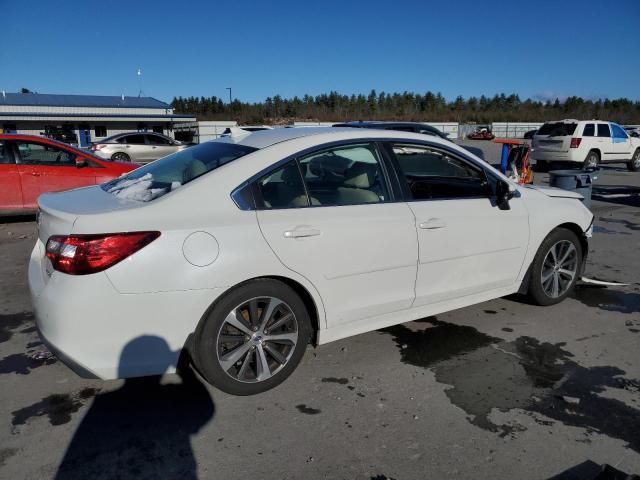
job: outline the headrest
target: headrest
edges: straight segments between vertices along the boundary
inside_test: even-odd
[[[374,164],[360,163],[355,164],[346,171],[344,185],[346,186],[365,189],[370,187],[375,183],[377,170],[377,165]]]
[[[284,168],[281,176],[283,183],[289,185],[293,185],[297,186],[300,182],[300,173],[296,164],[292,163],[294,164],[288,165]]]

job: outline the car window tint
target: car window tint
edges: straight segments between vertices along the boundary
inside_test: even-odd
[[[628,137],[624,130],[618,125],[616,124],[611,124],[611,128],[612,132],[614,138],[621,139],[627,139]]]
[[[148,143],[152,145],[169,145],[170,143],[171,142],[167,139],[158,135],[146,135]]]
[[[263,202],[263,208],[268,209],[299,208],[308,206],[309,204],[300,172],[296,161],[292,161],[268,174],[258,181],[257,183]]]
[[[598,124],[597,127],[597,137],[611,137],[609,126],[608,124]]]
[[[380,158],[374,144],[362,144],[336,147],[318,152],[302,157],[299,161],[300,169],[304,177],[311,205],[322,206],[351,205],[377,203],[385,202],[388,196],[386,183],[381,166]]]
[[[595,134],[595,125],[590,123],[585,125],[583,133],[583,136],[589,136],[593,137]]]
[[[141,144],[145,144],[145,142],[144,135],[140,134],[135,134],[137,135],[129,135],[123,138],[125,138],[125,139],[123,143],[130,144],[137,144],[135,145]]]
[[[20,163],[24,164],[35,165],[60,166],[71,166],[75,165],[75,155],[71,152],[52,146],[43,144],[27,142],[16,142],[20,158]]]
[[[461,159],[439,150],[426,147],[413,145],[393,144],[392,150],[401,172],[405,178],[413,199],[418,200],[452,198],[487,197],[492,194],[484,172],[481,168]]]
[[[0,141],[0,164],[13,164],[14,162],[13,158],[11,154],[3,141]]]
[[[538,131],[537,135],[560,136],[569,136],[573,134],[578,124],[576,123],[554,122],[549,122],[542,125]]]

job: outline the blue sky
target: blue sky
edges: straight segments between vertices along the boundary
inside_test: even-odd
[[[284,97],[335,91],[346,94],[387,91],[440,91],[446,97],[518,93],[522,98],[578,96],[640,99],[640,1],[553,0],[431,1],[378,0],[360,1],[235,1],[152,2],[131,0],[127,2],[0,0],[3,22],[0,55],[0,89],[15,92],[23,86],[42,93],[138,95],[137,68],[142,68],[142,89],[146,95],[169,101],[174,96],[229,96],[225,88],[232,86],[234,98],[256,102],[279,93]]]

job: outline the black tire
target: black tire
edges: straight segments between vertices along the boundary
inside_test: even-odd
[[[125,153],[121,152],[116,152],[116,153],[112,155],[111,159],[114,161],[126,162],[130,162],[131,160],[129,156]]]
[[[629,171],[636,172],[640,171],[640,148],[635,151],[631,161],[627,163],[627,167]]]
[[[213,305],[201,321],[196,331],[194,341],[194,363],[199,372],[209,383],[223,391],[235,395],[252,395],[272,389],[284,381],[295,369],[304,355],[312,330],[309,314],[303,301],[294,290],[282,282],[271,279],[257,279],[242,284],[227,293]],[[269,353],[267,329],[255,331],[254,335],[264,334],[264,350],[261,337],[255,340],[237,329],[243,339],[236,341],[235,347],[224,350],[225,346],[235,344],[219,343],[219,334],[231,337],[226,319],[231,312],[239,312],[239,307],[253,300],[262,301],[270,297],[280,300],[293,315],[292,321],[296,323],[297,339],[296,344],[284,353],[287,358],[286,363],[278,365],[275,356],[263,357],[279,368],[273,374],[268,366],[270,378],[259,380],[258,351]],[[252,345],[251,352],[241,357],[225,370],[221,364],[224,358],[245,345]],[[235,377],[253,374],[255,378],[243,381]],[[260,321],[265,308],[264,303],[260,311],[256,303],[255,312],[260,315]],[[244,374],[242,373],[245,361],[248,363]],[[256,341],[260,342],[260,347],[255,346]],[[246,360],[252,355],[252,360]],[[245,318],[243,322],[248,326]],[[276,322],[268,322],[272,325]],[[236,368],[242,363],[242,367]]]
[[[583,166],[584,169],[591,169],[598,168],[600,164],[600,155],[597,151],[593,150],[591,150],[587,155],[587,156],[584,161]]]
[[[535,168],[536,172],[545,173],[549,171],[550,169],[550,162],[546,161],[537,161],[535,165]]]
[[[571,294],[580,275],[583,255],[581,243],[575,233],[565,228],[557,228],[550,233],[541,244],[535,256],[531,266],[531,275],[529,282],[528,294],[534,303],[543,306],[558,304]],[[545,260],[550,253],[551,249],[562,242],[570,242],[576,250],[575,261],[575,273],[571,281],[566,285],[566,289],[559,296],[553,296],[547,293],[543,284],[543,268],[549,268],[545,264]]]

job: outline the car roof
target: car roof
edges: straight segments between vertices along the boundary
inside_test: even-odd
[[[262,149],[277,144],[305,137],[320,136],[319,143],[334,141],[384,138],[415,140],[425,140],[425,136],[419,133],[394,130],[357,129],[349,127],[295,127],[291,128],[278,128],[254,132],[246,132],[246,135],[241,134],[233,136],[222,137],[210,141],[230,143],[252,147],[258,149]],[[445,145],[451,145],[450,141],[438,136],[430,136],[428,140]]]

